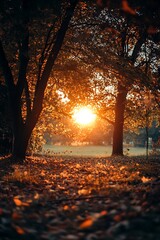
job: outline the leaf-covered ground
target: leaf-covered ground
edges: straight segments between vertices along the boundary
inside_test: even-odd
[[[9,239],[23,239],[32,240],[36,239],[53,240],[76,240],[80,239],[89,240],[126,240],[160,240],[160,159],[156,157],[149,158],[148,162],[145,158],[140,157],[106,158],[71,158],[67,157],[59,158],[28,157],[26,162],[23,166],[17,165],[8,167],[7,165],[1,163],[0,171],[0,240]]]

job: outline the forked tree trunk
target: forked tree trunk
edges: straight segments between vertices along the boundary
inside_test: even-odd
[[[26,102],[27,108],[27,115],[24,123],[21,108],[21,100],[23,91],[27,84],[27,70],[29,58],[28,59],[29,36],[29,32],[28,25],[29,15],[26,15],[26,7],[29,8],[28,1],[24,1],[23,4],[25,16],[24,27],[24,38],[21,43],[20,51],[18,80],[15,85],[13,74],[8,62],[1,40],[0,43],[0,64],[8,88],[8,92],[11,114],[12,118],[13,138],[13,144],[12,155],[16,163],[18,161],[23,162],[27,148],[30,137],[35,126],[41,113],[44,96],[45,91],[49,77],[62,45],[72,17],[79,0],[70,0],[70,6],[66,9],[66,13],[59,29],[57,32],[55,41],[51,40],[55,43],[52,48],[49,52],[49,56],[41,70],[41,77],[37,79],[34,96],[33,105],[31,110],[30,101]],[[29,94],[25,90],[26,98],[29,98]]]
[[[122,156],[123,154],[123,134],[124,118],[125,106],[127,93],[127,89],[119,83],[118,84],[118,92],[116,100],[115,109],[115,120],[114,127],[113,138],[113,142],[112,155],[118,155]]]

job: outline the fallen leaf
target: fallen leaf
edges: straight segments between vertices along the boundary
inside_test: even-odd
[[[93,224],[93,220],[92,219],[89,219],[85,220],[82,224],[81,222],[80,228],[83,229],[91,227]]]
[[[39,199],[39,194],[37,192],[34,196],[34,199]]]
[[[126,168],[125,166],[121,166],[120,169],[121,171]]]
[[[66,205],[63,207],[63,211],[64,209],[65,211],[69,209],[69,207],[70,206]]]
[[[113,220],[117,222],[121,221],[121,215],[115,215],[113,219],[115,219]]]
[[[79,191],[78,189],[78,194],[81,195],[86,195],[90,194],[90,190],[84,189],[80,189]]]
[[[145,183],[151,181],[151,179],[143,176],[141,179],[143,183]]]
[[[16,196],[13,200],[16,206],[29,206],[29,203],[23,202],[19,199],[18,199]]]
[[[22,206],[23,204],[21,200],[17,198],[14,198],[13,200],[17,207],[18,206]]]
[[[22,235],[26,233],[25,232],[22,228],[18,226],[14,226],[18,234]]]
[[[107,215],[109,213],[105,210],[104,210],[100,212],[100,215],[103,216]]]
[[[12,217],[12,219],[17,220],[22,218],[22,216],[16,212],[13,212]]]

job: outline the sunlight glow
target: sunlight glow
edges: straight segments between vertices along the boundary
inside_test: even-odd
[[[96,118],[96,114],[94,114],[92,110],[88,107],[82,107],[80,108],[75,110],[73,114],[73,119],[74,119],[76,123],[83,125],[87,125],[93,123]]]

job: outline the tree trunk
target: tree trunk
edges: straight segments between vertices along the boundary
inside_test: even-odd
[[[15,162],[19,162],[23,163],[24,159],[25,161],[26,150],[27,152],[28,143],[30,139],[32,132],[38,120],[39,114],[35,115],[33,114],[31,119],[30,117],[30,122],[28,123],[24,122],[26,123],[21,122],[21,118],[18,122],[15,123],[13,130],[13,140],[12,155],[13,159]],[[17,117],[18,119],[18,116]]]
[[[28,144],[29,138],[22,133],[18,133],[20,134],[16,134],[13,139],[13,147],[12,154],[13,160],[17,162],[21,162],[21,163],[25,160],[25,156]]]
[[[115,109],[115,120],[114,127],[113,138],[113,142],[112,155],[118,155],[123,156],[123,132],[124,120],[125,102],[126,104],[127,89],[119,83],[118,84],[118,92],[116,100]]]

